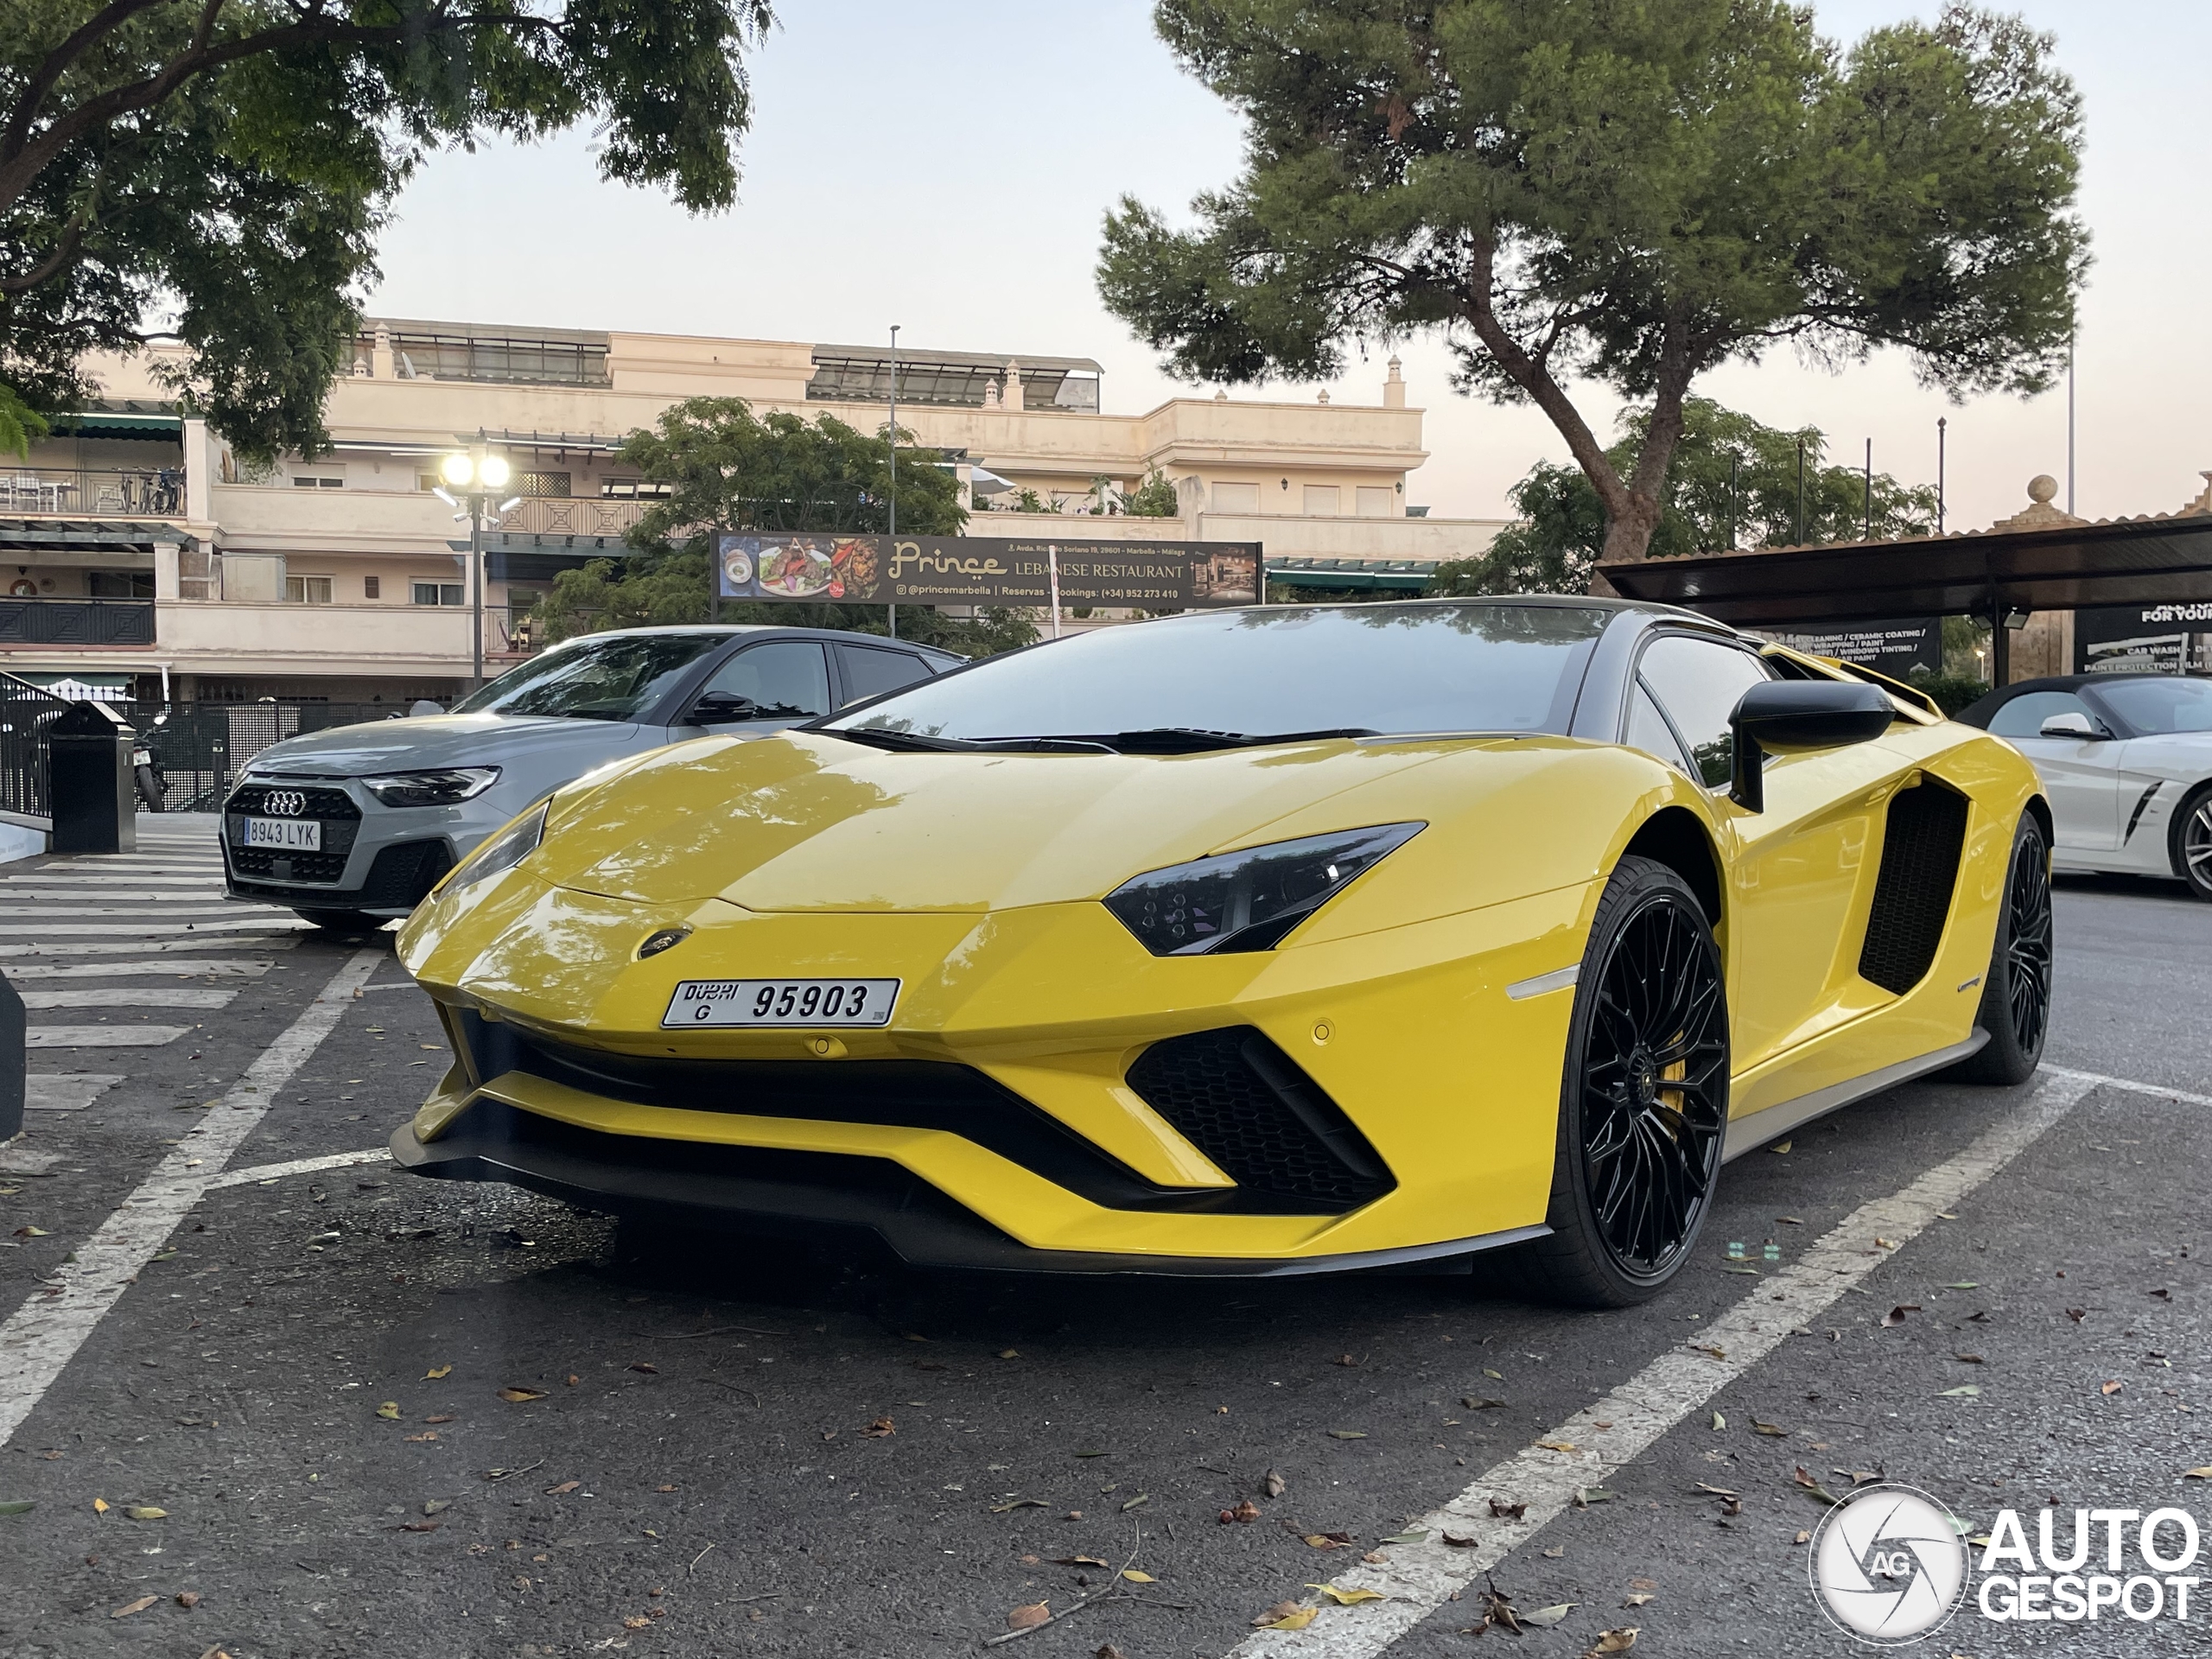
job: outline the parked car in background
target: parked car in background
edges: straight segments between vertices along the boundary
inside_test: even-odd
[[[616,631],[583,636],[548,650],[437,715],[335,728],[278,742],[252,758],[224,805],[221,836],[230,897],[289,906],[311,921],[334,928],[359,927],[406,915],[441,878],[488,834],[561,785],[620,757],[705,734],[761,737],[926,678],[962,664],[957,655],[905,642],[832,631],[766,626],[677,626]]]
[[[2212,901],[2212,679],[2161,674],[2101,674],[2037,678],[1997,690],[1961,711],[1955,718],[2010,741],[2035,765],[2050,800],[2056,821],[2055,862],[2062,869],[2134,874],[2181,880],[2199,899]]]

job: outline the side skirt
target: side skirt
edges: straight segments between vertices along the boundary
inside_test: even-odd
[[[1731,1160],[1807,1123],[1862,1099],[1957,1063],[1974,1055],[1989,1040],[1987,1033],[1977,1027],[1966,1040],[1925,1055],[1891,1065],[1879,1070],[1775,1105],[1729,1123],[1724,1143],[1724,1161]]]

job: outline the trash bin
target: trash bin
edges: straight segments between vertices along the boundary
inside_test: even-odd
[[[136,796],[131,760],[136,734],[133,728],[105,704],[81,700],[55,720],[47,730],[50,746],[50,779],[54,827],[50,849],[56,853],[111,854],[136,851]]]

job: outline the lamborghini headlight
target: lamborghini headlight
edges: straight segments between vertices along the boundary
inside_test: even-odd
[[[482,881],[512,869],[539,846],[543,837],[550,802],[543,802],[481,845],[454,871],[447,885],[457,888]]]
[[[1135,877],[1105,898],[1106,906],[1153,954],[1164,956],[1255,951],[1273,948],[1297,925],[1361,874],[1426,826],[1417,822],[1372,827],[1279,842],[1193,861]]]

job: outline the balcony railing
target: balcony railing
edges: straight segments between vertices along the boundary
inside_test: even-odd
[[[181,517],[184,511],[186,478],[182,467],[96,470],[16,466],[0,459],[0,514],[86,517]]]
[[[0,599],[0,645],[127,646],[152,645],[155,639],[155,602],[150,600],[62,599]]]
[[[493,528],[497,531],[618,538],[637,523],[651,500],[600,497],[529,497],[502,517]]]

